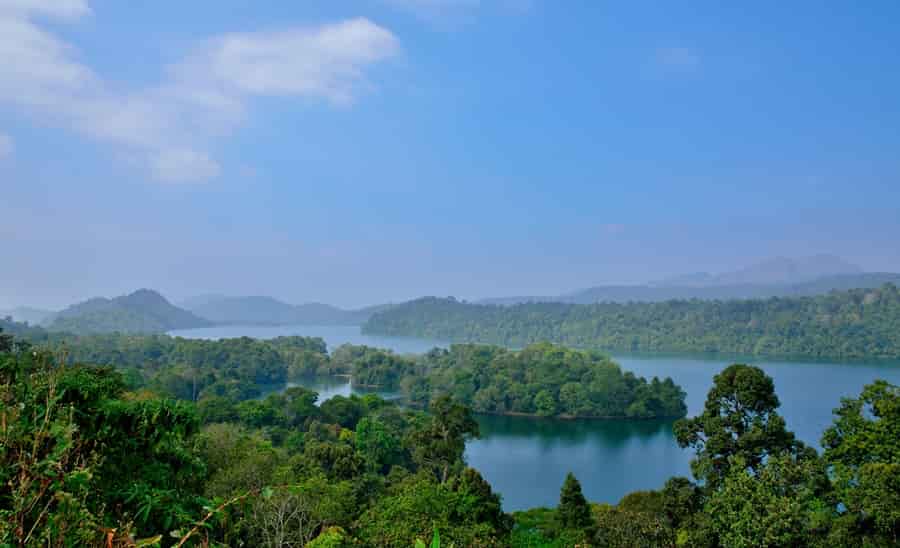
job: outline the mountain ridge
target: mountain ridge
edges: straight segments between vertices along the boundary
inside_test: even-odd
[[[346,310],[324,303],[312,302],[295,305],[289,304],[269,296],[243,296],[205,295],[186,299],[180,304],[197,316],[218,324],[233,325],[237,324],[258,325],[362,325],[373,313],[383,310],[392,305],[376,305],[353,310]]]
[[[170,330],[212,326],[212,322],[201,318],[190,312],[174,306],[158,292],[148,289],[140,289],[127,295],[112,298],[96,297],[74,304],[59,312],[47,328],[54,331],[64,331],[77,334],[114,332],[133,333],[163,333]]]
[[[530,302],[535,303],[552,302],[576,304],[589,304],[601,302],[658,302],[677,299],[725,300],[818,295],[831,291],[858,288],[875,288],[887,283],[900,283],[900,273],[880,272],[864,272],[859,267],[833,255],[814,255],[795,259],[777,257],[732,271],[716,274],[697,272],[675,276],[644,284],[613,284],[589,287],[553,296],[521,296],[486,298],[475,301],[481,304],[511,305]]]

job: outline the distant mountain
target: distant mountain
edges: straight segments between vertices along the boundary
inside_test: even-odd
[[[17,322],[25,322],[33,326],[42,324],[51,321],[56,313],[53,311],[27,307],[17,307],[10,310],[0,311],[0,318],[12,317]]]
[[[781,284],[744,284],[696,286],[603,286],[585,289],[558,298],[531,302],[560,302],[576,304],[589,304],[603,302],[658,302],[675,299],[726,300],[823,295],[836,290],[877,288],[886,283],[900,284],[900,273],[862,273],[829,276],[805,282]]]
[[[886,283],[900,284],[900,273],[862,273],[859,268],[838,258],[826,255],[818,255],[812,257],[797,259],[777,258],[731,272],[714,275],[700,272],[675,277],[644,285],[613,285],[592,287],[557,296],[519,296],[483,299],[477,303],[508,306],[517,304],[554,302],[576,304],[642,302],[658,302],[677,299],[726,300],[821,295],[836,290],[877,288]]]
[[[706,287],[715,286],[782,285],[798,284],[829,277],[864,273],[861,268],[833,255],[820,254],[811,256],[796,258],[776,257],[734,271],[726,272],[717,275],[701,272],[678,276],[662,280],[648,285],[656,287]]]
[[[65,331],[78,334],[110,332],[137,333],[161,333],[171,330],[211,326],[211,322],[173,305],[157,292],[146,289],[142,289],[128,295],[111,299],[103,298],[94,298],[72,306],[58,313],[48,328],[55,331]]]
[[[182,305],[198,316],[219,324],[282,325],[361,325],[374,313],[384,309],[387,304],[355,310],[346,310],[322,303],[309,303],[298,305],[292,305],[267,296],[228,297],[219,295],[206,295],[185,300]]]

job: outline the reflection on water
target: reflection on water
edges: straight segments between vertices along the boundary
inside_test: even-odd
[[[559,490],[566,474],[571,471],[580,479],[586,496],[591,500],[601,502],[616,502],[626,493],[639,489],[659,488],[669,476],[687,474],[689,454],[679,449],[675,443],[671,429],[672,421],[657,420],[651,421],[559,421],[524,417],[478,416],[482,438],[468,444],[466,454],[469,464],[479,470],[503,497],[504,508],[509,511],[538,506],[554,506],[558,503]]]
[[[483,437],[468,444],[466,454],[469,464],[479,470],[503,498],[505,510],[517,510],[542,505],[557,505],[560,487],[567,472],[574,472],[581,482],[586,496],[593,501],[614,503],[629,492],[640,489],[659,489],[671,475],[689,475],[690,453],[677,448],[669,421],[560,421],[522,417],[478,416]],[[781,412],[790,428],[805,442],[817,446],[822,433],[832,421],[832,410],[840,404],[840,398],[858,395],[864,385],[880,378],[900,385],[900,365],[887,363],[802,363],[716,357],[654,356],[615,356],[624,369],[646,377],[670,377],[686,390],[689,415],[700,413],[714,375],[731,363],[741,361],[762,367],[774,380],[777,393],[782,403]],[[359,328],[342,326],[301,327],[221,327],[175,332],[178,336],[210,338],[245,336],[267,338],[283,335],[321,336],[331,349],[345,342],[389,348],[401,353],[423,352],[441,343],[398,337],[368,337],[359,333]],[[296,382],[320,393],[320,402],[339,394],[366,393],[363,389],[352,387],[342,378],[316,378]]]
[[[347,397],[353,394],[357,395],[376,394],[388,400],[401,398],[401,394],[397,392],[381,390],[370,387],[360,387],[351,385],[348,378],[335,376],[327,377],[316,376],[298,379],[284,384],[264,385],[261,390],[261,397],[286,390],[291,387],[300,386],[314,391],[318,393],[317,405],[335,396],[342,396]]]
[[[649,439],[662,433],[669,434],[674,420],[644,420],[640,421],[624,420],[593,421],[589,420],[558,420],[542,418],[511,416],[481,415],[478,418],[482,437],[487,438],[507,439],[512,438],[533,438],[547,447],[556,446],[572,446],[594,441],[614,447],[621,446],[632,438]]]

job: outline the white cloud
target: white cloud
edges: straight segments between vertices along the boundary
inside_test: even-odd
[[[247,115],[249,100],[255,96],[288,96],[318,99],[335,104],[349,104],[369,85],[365,77],[367,68],[396,54],[399,48],[395,35],[366,19],[354,19],[327,25],[291,28],[278,32],[237,33],[214,37],[169,70],[169,80],[153,87],[123,92],[116,90],[79,58],[79,51],[37,22],[44,16],[75,20],[91,13],[84,0],[0,0],[0,79],[0,104],[21,108],[45,118],[54,124],[137,152],[142,162],[158,180],[170,182],[205,180],[217,176],[221,169],[206,150],[213,138],[231,134]]]
[[[187,61],[179,71],[187,82],[195,82],[199,79],[207,80],[206,85],[215,90],[220,86],[239,94],[274,95],[293,95],[322,97],[337,103],[346,103],[352,100],[360,84],[364,82],[365,67],[394,55],[399,48],[396,38],[387,30],[362,17],[335,24],[312,28],[301,28],[278,32],[229,34],[212,41],[210,45]]]
[[[90,11],[86,0],[0,0],[0,11],[9,13],[26,14],[31,13],[66,19],[70,19],[79,17],[88,14]]]
[[[0,160],[4,159],[12,155],[14,150],[14,146],[12,138],[5,134],[0,133]]]
[[[668,71],[677,71],[684,72],[693,70],[699,67],[701,60],[699,54],[690,48],[682,47],[668,47],[657,50],[656,55],[656,61],[659,66]]]

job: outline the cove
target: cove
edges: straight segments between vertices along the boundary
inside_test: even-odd
[[[614,503],[630,491],[660,488],[669,476],[689,475],[690,452],[678,448],[671,431],[671,421],[566,421],[521,417],[477,416],[483,437],[468,444],[466,455],[469,464],[480,471],[502,497],[507,512],[538,506],[555,506],[565,474],[570,471],[579,478],[587,498],[593,501]],[[693,416],[700,411],[715,374],[729,364],[737,361],[760,366],[773,378],[787,424],[802,440],[816,447],[822,433],[832,421],[832,410],[840,404],[840,398],[858,395],[864,385],[880,378],[900,385],[900,363],[878,363],[791,362],[753,359],[733,359],[702,357],[613,355],[614,359],[626,370],[646,377],[669,376],[687,392],[688,413]],[[356,326],[305,326],[253,327],[228,326],[170,332],[175,336],[191,338],[221,338],[245,336],[257,338],[296,335],[323,337],[330,349],[345,343],[361,344],[394,350],[399,353],[420,353],[446,343],[402,337],[374,337],[361,334]],[[340,394],[365,393],[339,378],[303,380],[302,385],[319,392],[321,400]]]

